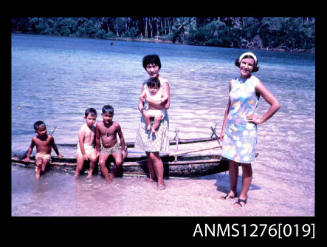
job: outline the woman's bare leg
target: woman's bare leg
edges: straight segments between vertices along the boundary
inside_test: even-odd
[[[146,151],[147,159],[147,164],[149,172],[149,178],[150,182],[154,182],[156,181],[156,177],[153,165],[153,161],[151,155],[151,153],[147,152]]]
[[[251,164],[241,164],[242,168],[242,187],[239,199],[247,201],[247,194],[249,190],[252,180],[252,168]],[[244,206],[246,202],[238,202],[240,203],[236,203],[233,205],[240,207],[240,206]]]
[[[230,190],[229,194],[232,196],[235,196],[237,194],[237,190],[238,172],[238,163],[230,160],[229,163],[229,174]]]
[[[158,188],[163,189],[165,188],[165,185],[163,180],[164,170],[163,163],[160,157],[158,152],[152,152],[150,156],[153,161],[153,165],[155,173],[157,178],[157,182]]]

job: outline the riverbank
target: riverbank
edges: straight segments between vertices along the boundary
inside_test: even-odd
[[[68,36],[70,37],[68,38],[82,38],[91,39],[106,40],[110,41],[110,45],[114,45],[115,44],[111,41],[128,41],[139,42],[156,43],[160,43],[173,44],[182,45],[199,46],[203,46],[205,45],[201,45],[189,44],[177,41],[174,42],[170,40],[157,38],[142,38],[120,37],[112,37],[104,39],[85,37]],[[244,49],[255,50],[274,51],[281,52],[300,53],[304,53],[315,54],[315,48],[309,49],[294,49],[284,48],[256,47],[222,47],[225,48],[229,48]],[[53,37],[67,37],[65,36],[54,35],[34,34],[28,34],[31,35],[39,35]],[[19,31],[16,31],[11,33],[18,34],[25,34]],[[218,46],[213,46],[216,47],[220,47]]]
[[[300,53],[304,53],[315,54],[315,48],[309,49],[300,49],[296,48],[296,49],[283,48],[277,47],[279,48],[261,47],[222,47],[225,48],[233,48],[240,49],[259,50],[270,51],[283,52]],[[158,43],[177,44],[185,45],[198,46],[205,46],[203,45],[198,45],[188,44],[181,42],[175,41],[177,42],[173,42],[170,40],[165,40],[157,38],[153,39],[145,38],[135,38],[121,37],[117,37],[115,38],[111,38],[107,40],[120,41],[128,41],[141,42]],[[220,46],[216,46],[214,47],[218,47]]]

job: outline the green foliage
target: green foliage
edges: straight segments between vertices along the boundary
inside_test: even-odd
[[[193,45],[220,46],[226,47],[284,49],[288,50],[299,49],[310,49],[315,48],[315,18],[309,17],[93,17],[89,18],[81,17],[27,17],[23,18],[11,18],[11,28],[12,32],[78,37],[83,37],[103,39],[108,39],[118,37],[142,38],[144,37],[165,40]]]

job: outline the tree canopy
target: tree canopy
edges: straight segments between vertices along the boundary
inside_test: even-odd
[[[168,41],[192,45],[197,45],[227,47],[254,49],[301,50],[315,50],[315,18],[311,17],[18,17],[11,19],[11,31],[14,33],[21,33],[51,35],[74,37],[83,37],[103,39],[131,38],[136,39],[148,39]]]

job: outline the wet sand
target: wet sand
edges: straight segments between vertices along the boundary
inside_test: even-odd
[[[105,185],[104,178],[100,175],[94,175],[92,179],[87,179],[85,174],[75,181],[72,174],[66,174],[56,171],[49,171],[39,181],[35,181],[33,174],[33,169],[14,167],[16,176],[30,176],[24,182],[14,179],[13,190],[18,186],[20,191],[23,186],[26,194],[31,195],[31,199],[18,207],[20,194],[14,192],[13,196],[16,206],[12,212],[12,216],[313,216],[314,212],[307,209],[313,209],[313,198],[305,200],[298,200],[301,195],[285,192],[283,182],[277,187],[273,177],[268,174],[254,172],[254,178],[248,196],[248,202],[244,208],[237,208],[232,205],[236,200],[223,200],[219,198],[227,193],[229,187],[228,172],[210,175],[199,178],[165,178],[166,190],[158,190],[155,182],[148,182],[146,177],[126,176],[122,178],[116,178],[109,185]],[[241,188],[241,168],[238,187]],[[49,205],[48,201],[56,201]],[[53,190],[57,191],[54,198]],[[60,179],[61,186],[57,187]]]

